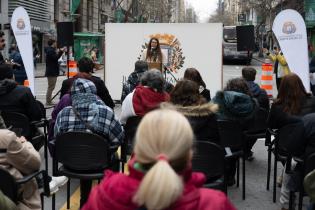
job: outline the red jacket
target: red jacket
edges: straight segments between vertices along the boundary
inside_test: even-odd
[[[136,210],[139,208],[136,204],[132,202],[132,199],[137,190],[143,176],[144,176],[142,172],[138,171],[133,168],[134,160],[131,160],[129,164],[129,170],[130,174],[128,176],[121,173],[117,173],[107,170],[105,173],[105,177],[99,185],[93,188],[88,199],[87,203],[83,206],[82,210]],[[209,189],[201,188],[205,180],[205,176],[200,173],[194,173],[188,172],[184,174],[185,180],[185,185],[183,195],[174,203],[170,209],[175,210],[236,210],[227,198],[222,192]]]

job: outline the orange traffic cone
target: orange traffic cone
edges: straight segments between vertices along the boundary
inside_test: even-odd
[[[77,73],[77,65],[76,61],[69,60],[68,62],[69,68],[69,77],[74,77]]]
[[[265,90],[266,91],[268,96],[271,97],[273,96],[273,65],[267,61],[266,62],[262,64],[261,84],[261,88]]]

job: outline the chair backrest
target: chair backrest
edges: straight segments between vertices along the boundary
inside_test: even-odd
[[[127,138],[132,141],[134,137],[138,126],[142,118],[142,116],[132,116],[134,117],[129,117],[127,120],[125,126],[124,124],[124,129],[126,138]]]
[[[16,203],[17,201],[17,189],[18,189],[17,185],[15,181],[15,179],[9,172],[4,169],[0,167],[0,189],[3,193],[5,195],[9,198],[14,202]]]
[[[254,120],[253,124],[250,125],[247,131],[250,133],[266,132],[268,125],[267,126],[268,111],[265,109],[260,107],[260,108],[256,110],[254,118]]]
[[[241,125],[239,122],[231,120],[226,120],[218,119],[218,124],[221,146],[226,147],[230,147],[232,151],[233,150],[236,150],[243,149],[244,145],[244,139],[243,130]]]
[[[20,129],[21,133],[20,134],[28,139],[31,135],[31,129],[30,122],[27,116],[21,113],[15,112],[10,112],[2,111],[1,114],[2,118],[3,118],[5,123],[8,128],[11,127],[12,127],[11,131],[16,131]],[[18,133],[17,135],[19,135]]]
[[[84,132],[69,132],[58,135],[56,138],[54,153],[54,157],[55,161],[62,163],[66,167],[73,170],[87,171],[96,170],[100,170],[106,168],[109,164],[109,158],[110,154],[109,145],[106,139],[98,135],[92,133]]]
[[[36,102],[41,112],[42,116],[42,117],[46,119],[46,110],[44,104],[40,101],[36,100]]]
[[[208,141],[198,141],[197,139],[196,143],[196,147],[195,145],[196,150],[193,155],[192,166],[193,171],[197,172],[201,172],[205,174],[207,179],[208,180],[215,177],[222,176],[224,175],[225,168],[225,151],[218,145],[214,143],[212,143]]]

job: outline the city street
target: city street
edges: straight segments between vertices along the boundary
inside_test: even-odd
[[[235,186],[228,188],[228,196],[238,209],[247,210],[280,209],[279,200],[279,194],[280,188],[277,188],[277,202],[275,205],[272,201],[272,183],[270,192],[266,190],[267,170],[267,147],[265,147],[263,138],[256,143],[254,147],[254,160],[251,162],[246,161],[246,199],[244,202],[241,197],[242,187],[238,188]],[[224,85],[229,79],[241,76],[241,69],[245,66],[233,63],[231,63],[223,66]],[[79,205],[79,187],[78,180],[71,180],[71,209],[78,209]],[[47,85],[46,77],[36,78],[36,96],[40,101],[44,102]],[[57,209],[66,209],[66,186],[63,186],[60,191],[57,192],[56,197],[56,205]],[[251,64],[257,71],[256,82],[260,83],[261,63],[255,60],[253,60]],[[45,198],[45,209],[51,209],[51,198]],[[39,65],[36,75],[41,77],[43,74],[43,66]],[[118,118],[121,110],[120,105],[116,105],[115,112]],[[57,86],[59,88],[65,76],[59,76]],[[103,77],[103,71],[99,71],[95,73],[98,76]],[[47,117],[50,118],[51,109],[48,109],[47,113]],[[280,174],[282,166],[279,164],[278,174]],[[55,100],[56,102],[60,99],[58,95]],[[52,164],[50,160],[48,164]],[[50,172],[51,174],[51,167]]]

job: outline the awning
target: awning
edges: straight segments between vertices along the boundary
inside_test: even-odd
[[[82,32],[74,32],[74,36],[79,37],[100,37],[105,36],[104,34],[100,33],[96,33]]]

